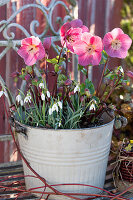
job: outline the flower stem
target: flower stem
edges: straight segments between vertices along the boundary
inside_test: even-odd
[[[88,79],[88,78],[89,66],[87,66],[87,70],[86,79]]]
[[[101,78],[97,89],[96,93],[97,97],[99,95],[99,91],[103,80],[105,70],[109,59],[109,55],[105,63],[104,68],[102,72]]]
[[[45,101],[43,101],[43,105],[42,109],[43,117],[44,127],[45,125]]]
[[[46,84],[48,88],[48,65],[46,61],[47,58],[48,60],[48,54],[46,54],[46,58],[44,62],[45,62],[45,68],[46,80]]]
[[[66,53],[66,76],[68,79],[68,53]]]
[[[58,61],[57,65],[59,63],[61,56],[65,43],[65,40],[64,42],[59,55]]]
[[[106,102],[109,98],[113,92],[115,88],[119,85],[119,82],[121,78],[121,76],[120,76],[117,81],[116,84],[114,84],[111,90],[107,96],[105,97],[104,101],[106,104]]]

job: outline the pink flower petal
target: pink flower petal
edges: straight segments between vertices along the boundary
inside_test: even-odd
[[[44,39],[43,45],[46,50],[49,50],[51,45],[51,39],[53,38],[50,37],[48,37]]]
[[[64,37],[66,33],[71,27],[71,26],[70,22],[65,23],[62,27],[61,26],[60,33],[61,37]]]
[[[32,44],[36,46],[40,44],[38,43],[41,43],[41,41],[38,37],[32,36],[31,35],[32,43]]]
[[[66,44],[67,48],[72,52],[74,52],[73,47],[74,43],[80,40],[81,39],[82,29],[80,28],[72,28],[67,31]]]
[[[82,41],[83,41],[88,44],[90,44],[90,40],[93,35],[91,33],[85,32],[84,32],[81,37]]]
[[[121,58],[125,58],[127,56],[127,52],[131,45],[132,41],[130,37],[128,35],[124,34],[124,33],[120,28],[116,28],[114,29],[110,32],[105,35],[103,41],[104,47],[105,45],[105,50],[109,56],[114,57]]]
[[[124,50],[121,50],[116,53],[116,57],[122,59],[126,58],[127,56],[128,51]]]
[[[132,43],[132,41],[130,37],[126,34],[123,34],[117,37],[117,40],[118,38],[121,42],[121,48],[124,50],[128,50],[130,47]]]
[[[109,48],[112,42],[113,38],[113,37],[111,33],[109,32],[104,36],[103,41],[104,46],[107,46],[105,47],[109,46]]]
[[[74,53],[80,56],[86,53],[87,51],[88,45],[83,41],[78,41],[80,42],[76,42],[73,47],[74,51]]]
[[[95,46],[97,52],[98,51],[102,51],[103,49],[103,44],[102,39],[98,36],[94,36],[90,38],[90,43]]]
[[[68,48],[70,52],[73,53],[74,53],[73,45],[72,45],[69,43],[66,44],[67,50]]]
[[[87,26],[84,25],[80,27],[82,29],[82,33],[87,32],[89,32],[89,30]]]
[[[72,36],[73,37],[81,35],[82,31],[82,29],[80,28],[72,28],[68,30],[67,33],[68,36]]]
[[[65,47],[66,47],[66,41],[65,37],[61,37],[61,45]]]
[[[24,58],[24,61],[26,65],[30,66],[35,64],[37,60],[36,58],[37,57],[31,54],[28,55],[28,56]]]
[[[31,65],[35,64],[37,60],[42,59],[45,55],[45,50],[39,38],[37,37],[32,36],[32,37],[24,39],[23,41],[22,39],[22,45],[18,51],[18,53],[24,60],[27,65]]]
[[[70,23],[72,28],[73,27],[74,28],[81,27],[83,24],[82,20],[78,19],[74,19],[76,20],[72,20]]]
[[[31,38],[26,38],[21,41],[21,46],[25,45],[28,46],[32,44],[32,38],[30,37]]]
[[[78,57],[78,63],[83,66],[87,66],[87,65],[91,64],[92,59],[92,55],[90,55],[87,53],[84,54]]]
[[[17,51],[18,55],[19,55],[23,58],[27,57],[28,55],[28,50],[27,46],[24,46],[20,47],[21,48]]]
[[[117,28],[115,28],[110,32],[114,40],[115,39],[121,34],[123,34],[125,33],[121,30],[123,29]]]
[[[99,65],[99,64],[101,60],[102,54],[97,52],[93,53],[95,54],[92,54],[91,60],[91,64],[94,65]]]
[[[121,58],[125,58],[127,55],[127,51],[123,50],[125,51],[121,50],[123,51],[120,50],[122,49],[116,50],[111,47],[109,48],[105,48],[105,50],[109,56],[114,57]]]
[[[79,64],[83,66],[86,66],[90,64],[93,65],[99,65],[99,64],[101,60],[102,54],[100,53],[94,52],[96,53],[90,54],[87,52],[86,53],[78,57]]]
[[[37,60],[43,59],[45,56],[45,50],[41,42],[39,45],[39,48]],[[35,53],[35,55],[36,55],[36,54]]]

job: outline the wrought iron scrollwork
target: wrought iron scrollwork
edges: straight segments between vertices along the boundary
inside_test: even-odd
[[[52,45],[54,49],[55,47],[55,46],[54,42],[59,40],[59,30],[55,30],[54,25],[52,21],[52,16],[54,11],[56,7],[60,5],[61,6],[65,9],[66,13],[66,14],[63,20],[59,15],[56,20],[59,24],[59,22],[62,24],[71,19],[72,18],[70,15],[70,9],[74,7],[72,6],[75,6],[75,0],[68,0],[70,6],[68,7],[63,1],[57,0],[51,0],[51,1],[48,7],[47,7],[41,3],[41,0],[36,0],[36,3],[32,4],[27,4],[23,6],[16,11],[6,20],[2,20],[0,23],[0,31],[2,34],[4,38],[4,40],[0,41],[0,46],[5,46],[5,48],[0,54],[0,59],[5,55],[10,48],[12,48],[16,51],[18,50],[17,46],[19,46],[21,40],[17,40],[15,39],[16,37],[15,32],[11,31],[10,31],[12,26],[21,31],[22,31],[25,36],[25,37],[29,37],[32,35],[36,36],[42,39],[42,38],[46,37],[49,29],[53,35],[52,38]],[[29,8],[30,8],[39,9],[40,11],[44,16],[46,23],[45,27],[41,34],[38,34],[36,31],[37,27],[41,26],[40,25],[39,21],[35,19],[31,21],[30,25],[29,23],[30,29],[29,31],[24,28],[21,24],[16,23],[13,21],[17,16],[19,14],[23,11]],[[1,2],[9,2],[9,0],[0,0],[0,6],[4,4]]]

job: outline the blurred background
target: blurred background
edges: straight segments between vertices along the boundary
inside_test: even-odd
[[[81,19],[86,26],[89,27],[90,32],[99,36],[103,38],[105,34],[111,30],[116,27],[121,27],[127,35],[128,34],[133,40],[133,0],[64,0],[61,1],[55,0],[56,6],[51,8],[51,18],[50,25],[51,23],[54,29],[54,32],[47,25],[47,21],[46,16],[50,10],[45,8],[50,8],[51,3],[55,1],[51,0],[0,0],[0,21],[0,73],[5,81],[7,85],[14,94],[15,95],[17,91],[16,86],[13,81],[11,75],[14,71],[18,71],[24,66],[24,62],[10,46],[10,42],[12,39],[16,41],[24,38],[29,35],[33,35],[31,33],[42,34],[46,28],[49,28],[45,36],[49,36],[54,34],[53,32],[57,33],[62,23],[64,18],[67,14],[66,8],[61,4],[59,2],[65,3],[69,11],[73,18],[77,18]],[[117,141],[122,140],[125,136],[133,140],[133,78],[132,80],[128,78],[128,83],[124,87],[124,89],[118,89],[115,93],[110,99],[113,103],[117,105],[120,111],[123,115],[127,117],[129,123],[124,129],[115,131],[114,134],[114,140]],[[17,160],[17,154],[14,150],[13,142],[11,140],[7,141],[0,141],[0,163],[5,162]],[[109,63],[109,67],[113,68],[117,66],[122,65],[125,71],[129,70],[133,71],[133,46],[129,50],[129,55],[126,60],[114,59],[112,58]],[[6,118],[2,100],[0,98],[0,135],[5,134],[10,134],[9,131],[8,122]],[[99,81],[101,70],[102,72],[102,66],[96,66],[89,69],[89,78],[93,81],[96,87]],[[84,78],[82,74],[78,73],[77,69],[74,64],[77,61],[74,58],[73,64],[69,68],[72,77],[82,82]],[[4,32],[2,28],[1,28],[5,22],[2,20],[7,20],[7,30]],[[39,22],[38,27],[34,25],[37,23],[32,23],[33,20],[37,20]],[[37,7],[38,3],[44,6]],[[8,49],[7,47],[7,37],[8,39]],[[54,52],[51,48],[52,55]],[[11,35],[12,32],[15,35]]]

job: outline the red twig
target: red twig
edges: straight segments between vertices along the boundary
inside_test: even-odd
[[[46,198],[46,200],[48,200],[48,199],[50,195],[48,194]]]
[[[128,187],[126,190],[112,198],[110,199],[112,200],[117,199],[124,194],[133,188],[133,184],[132,186]]]
[[[67,194],[69,198],[69,195],[83,196],[98,197],[107,197],[112,199],[112,198],[114,199],[115,198],[119,200],[130,200],[128,199],[123,197],[121,198],[120,196],[125,193],[126,192],[119,194],[119,197],[117,194],[117,196],[113,194],[110,193],[110,195],[102,194],[96,194],[82,193],[67,193]],[[39,191],[35,191],[31,189],[29,190],[23,190],[16,188],[11,188],[3,186],[0,186],[0,188],[5,188],[21,192],[21,194],[24,193],[32,193],[41,194],[43,193]],[[55,195],[55,193],[53,192],[45,192],[46,195]],[[61,195],[63,194],[59,194],[57,195]],[[127,189],[126,193],[128,191]]]

